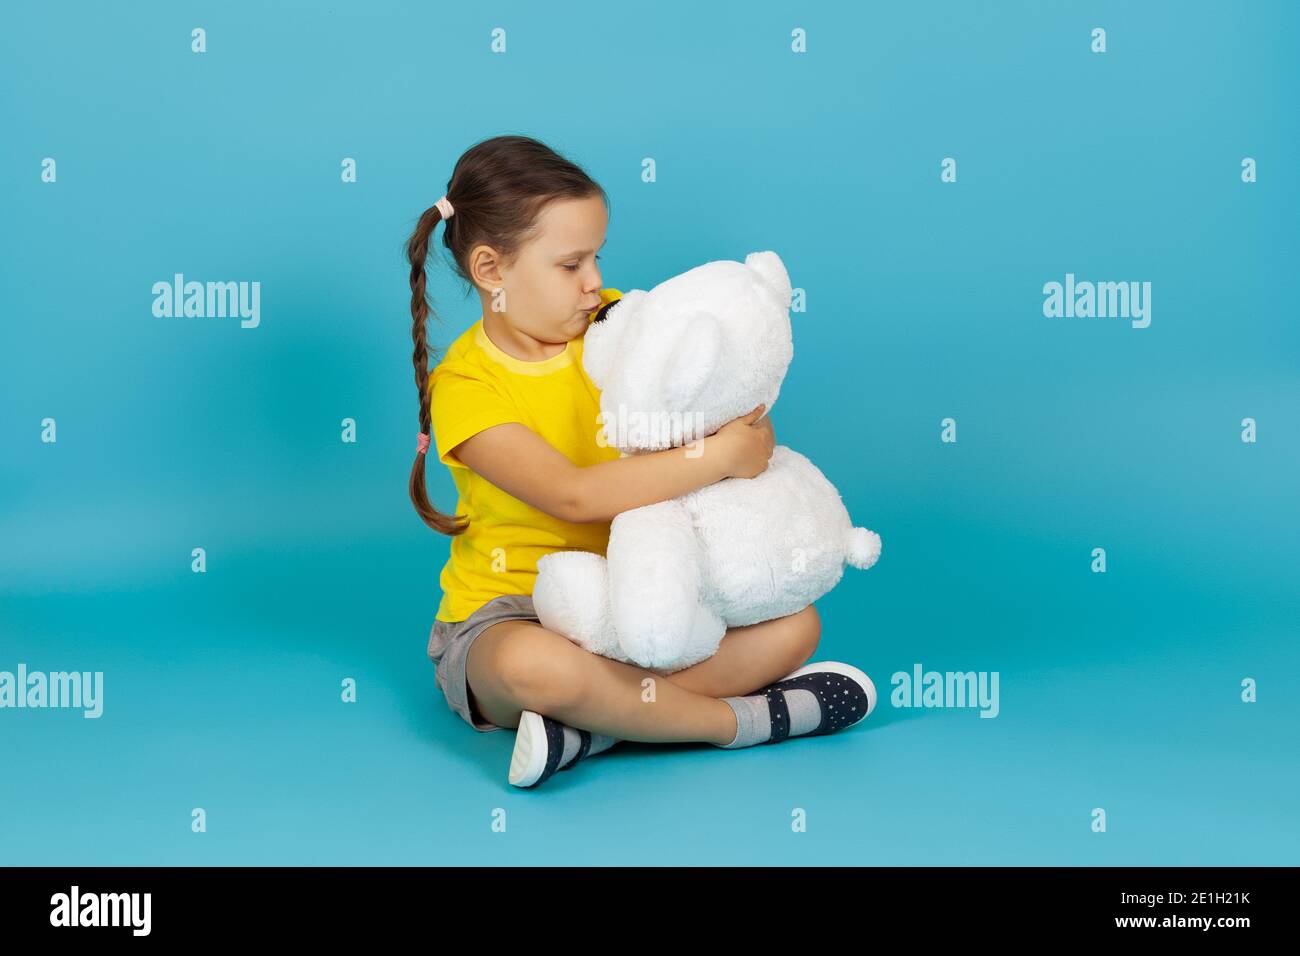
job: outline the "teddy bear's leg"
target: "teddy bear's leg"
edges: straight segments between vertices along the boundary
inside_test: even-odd
[[[542,556],[537,563],[538,575],[534,585],[533,602],[542,626],[570,638],[574,643],[595,654],[622,659],[618,640],[611,622],[606,559],[598,554],[576,551],[559,551]]]
[[[697,538],[687,510],[679,501],[667,501],[621,513],[613,520],[607,549],[610,605],[614,631],[627,658],[640,666],[653,669],[685,666],[713,655],[725,634],[727,627],[715,611],[700,602],[702,572]]]

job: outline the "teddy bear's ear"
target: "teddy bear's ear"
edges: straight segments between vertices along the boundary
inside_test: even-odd
[[[792,300],[792,288],[788,273],[780,257],[773,251],[751,252],[746,258],[744,264],[758,274],[775,297],[781,308],[789,310]]]
[[[661,379],[665,404],[669,410],[690,411],[717,367],[722,348],[722,333],[717,319],[709,313],[692,317],[685,325],[685,333],[669,348]]]
[[[633,290],[602,307],[593,318],[584,337],[583,366],[593,384],[602,390],[613,366],[614,359],[637,310],[646,294],[643,290]]]

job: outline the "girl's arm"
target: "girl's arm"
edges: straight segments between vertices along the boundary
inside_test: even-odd
[[[579,523],[609,521],[623,511],[677,497],[727,477],[753,477],[765,470],[775,445],[771,424],[761,405],[753,411],[722,426],[717,432],[689,446],[629,456],[584,467],[578,466],[531,429],[521,423],[506,423],[486,428],[454,447],[455,456],[465,465],[512,496],[560,520]]]

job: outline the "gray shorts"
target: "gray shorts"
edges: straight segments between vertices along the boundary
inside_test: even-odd
[[[524,620],[539,621],[531,595],[505,595],[489,601],[463,621],[455,622],[435,621],[432,627],[428,647],[428,655],[436,666],[435,678],[448,706],[475,729],[483,732],[504,729],[485,719],[472,704],[467,679],[467,659],[470,647],[475,638],[490,625],[509,620]]]

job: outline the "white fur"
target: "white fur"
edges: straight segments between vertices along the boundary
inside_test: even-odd
[[[669,674],[713,655],[727,629],[797,613],[835,587],[847,564],[866,570],[877,561],[882,546],[876,532],[854,527],[836,489],[807,458],[784,446],[777,446],[766,470],[753,479],[725,479],[673,500],[627,511],[613,519],[606,557],[570,550],[541,557],[533,598],[543,627],[564,634],[591,652]],[[790,318],[791,284],[783,262],[773,251],[751,253],[743,263],[723,260],[701,265],[645,291],[629,291],[584,337],[584,368],[600,390],[605,439],[626,453],[680,446],[710,433],[763,402],[772,409],[793,353]]]

